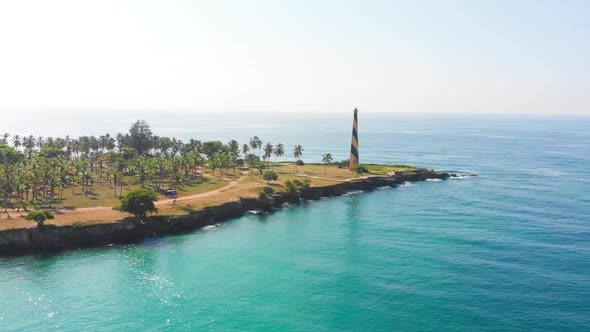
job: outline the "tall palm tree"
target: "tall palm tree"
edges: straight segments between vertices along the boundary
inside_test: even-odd
[[[274,150],[274,148],[273,146],[270,142],[266,144],[264,150],[265,152],[264,157],[263,155],[265,161],[270,158]]]
[[[249,147],[253,150],[254,150],[258,148],[257,142],[258,138],[257,136],[252,137],[254,138],[250,138],[249,143]]]
[[[0,144],[8,144],[8,139],[10,135],[8,133],[4,133],[0,139]]]
[[[258,155],[260,158],[260,151],[263,143],[262,140],[260,140],[258,136],[253,136],[255,137],[251,138],[249,143],[252,150],[258,149]]]
[[[256,136],[255,135],[255,139],[257,147],[259,151],[259,154],[258,154],[260,157],[260,152],[262,147],[263,141],[261,140]]]
[[[296,172],[297,170],[297,160],[299,160],[303,153],[303,149],[301,145],[295,145],[293,152],[293,154],[295,161],[294,168]]]
[[[16,150],[17,149],[21,146],[21,137],[18,135],[14,135],[13,138],[13,146]]]
[[[25,150],[29,159],[33,158],[32,157],[33,149],[34,149],[36,145],[35,141],[35,137],[32,135],[27,136],[29,137],[23,138],[23,145],[25,148]]]
[[[122,133],[118,133],[116,136],[117,146],[119,152],[121,152],[123,148],[124,146],[125,148],[125,138],[123,134]]]
[[[332,162],[333,162],[333,158],[331,154],[332,153],[327,153],[323,155],[322,162],[323,163],[325,164],[325,174],[326,176],[327,168],[328,164]]]
[[[243,144],[242,148],[242,152],[244,159],[248,153],[250,149],[250,146],[247,144]]]
[[[106,138],[105,147],[107,151],[111,152],[115,148],[116,144],[116,140],[108,134],[106,134]]]
[[[278,157],[280,157],[284,155],[284,145],[280,143],[278,143],[275,148],[273,152],[275,156],[275,164],[276,162]]]

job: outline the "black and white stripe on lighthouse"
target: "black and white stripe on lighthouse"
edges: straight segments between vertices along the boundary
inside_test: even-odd
[[[356,107],[354,110],[354,115],[352,135],[351,149],[349,163],[349,170],[353,171],[359,164],[359,158],[358,135],[358,111]]]

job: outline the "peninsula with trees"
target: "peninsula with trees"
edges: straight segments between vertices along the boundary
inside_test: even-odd
[[[248,142],[201,141],[194,139],[186,141],[155,135],[146,122],[141,120],[132,124],[128,132],[111,135],[71,137],[41,137],[4,134],[0,139],[0,253],[65,248],[136,240],[149,236],[190,230],[223,220],[253,209],[266,210],[287,202],[344,194],[348,191],[436,178],[447,179],[451,174],[404,165],[361,164],[350,170],[348,160],[334,161],[330,152],[317,156],[318,163],[306,163],[301,160],[306,150],[300,144],[288,148],[279,142],[266,142],[254,135]]]

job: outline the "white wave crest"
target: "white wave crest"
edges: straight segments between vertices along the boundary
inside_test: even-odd
[[[462,179],[471,178],[475,176],[471,174],[470,174],[455,174],[448,179]]]
[[[344,194],[342,195],[344,196],[348,196],[360,194],[365,192],[362,190],[350,190],[348,191]]]

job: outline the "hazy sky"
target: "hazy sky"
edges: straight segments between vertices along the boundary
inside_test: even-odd
[[[0,111],[7,116],[12,110],[33,109],[142,109],[322,111],[349,111],[356,106],[366,112],[570,113],[590,115],[590,1],[499,1],[341,1],[266,1],[96,0],[0,0]]]

